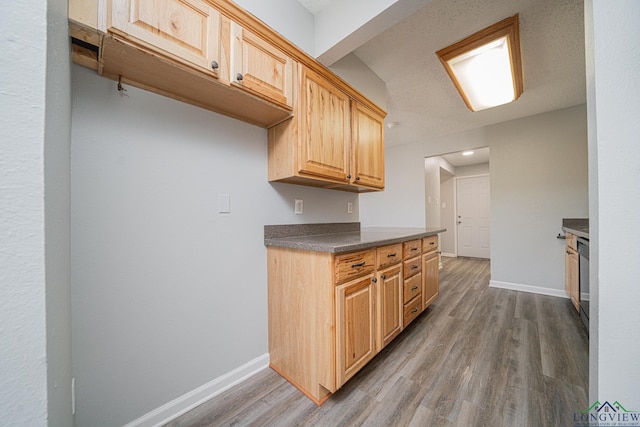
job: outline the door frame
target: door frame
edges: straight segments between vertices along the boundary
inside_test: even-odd
[[[454,225],[455,223],[454,232],[454,251],[455,257],[458,257],[458,223],[457,225],[458,220],[457,209],[458,209],[457,204],[457,183],[458,179],[474,178],[481,177],[489,177],[490,181],[490,172],[485,174],[479,174],[464,176],[459,176],[461,177],[455,176],[454,179],[454,186],[453,190],[454,194]],[[490,198],[491,201],[491,195]]]

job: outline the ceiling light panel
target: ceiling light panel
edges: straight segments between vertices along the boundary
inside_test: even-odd
[[[471,111],[478,111],[511,102],[517,99],[523,92],[522,64],[520,53],[518,14],[482,30],[436,53],[466,104]]]

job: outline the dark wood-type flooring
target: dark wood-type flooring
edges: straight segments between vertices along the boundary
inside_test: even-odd
[[[573,426],[574,412],[588,408],[588,342],[586,333],[568,299],[500,289],[489,288],[490,265],[488,260],[443,257],[444,267],[440,273],[440,296],[432,305],[366,366],[320,408],[272,370],[267,369],[171,422],[168,426],[443,426],[533,426]]]

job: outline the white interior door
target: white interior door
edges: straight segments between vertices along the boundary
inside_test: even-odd
[[[458,250],[458,256],[482,258],[490,258],[489,236],[490,202],[490,192],[489,175],[460,178],[456,178],[456,190]]]

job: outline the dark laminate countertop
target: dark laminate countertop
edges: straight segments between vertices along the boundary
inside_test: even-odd
[[[308,234],[299,234],[305,231],[298,230],[292,234],[298,235],[287,236],[287,232],[282,229],[275,230],[276,227],[301,227],[299,226],[265,226],[265,245],[322,252],[341,253],[381,246],[429,236],[447,231],[443,228],[389,228],[385,227],[377,228],[360,228],[358,223],[349,223],[354,225],[337,232],[328,227],[335,226],[335,224],[317,224],[318,229],[309,229],[305,230]],[[324,235],[323,231],[330,231]]]
[[[563,225],[562,227],[563,231],[571,233],[577,236],[582,238],[589,239],[589,218],[564,218],[563,221]]]

